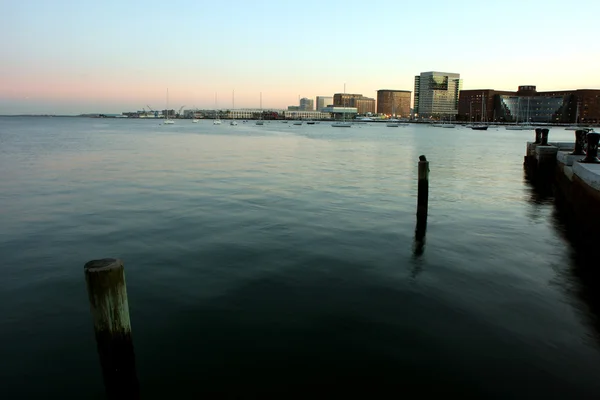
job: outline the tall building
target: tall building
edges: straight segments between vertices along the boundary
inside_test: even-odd
[[[398,117],[409,117],[410,115],[411,92],[403,90],[396,90],[382,89],[377,91],[377,114],[383,114]]]
[[[415,76],[414,112],[420,118],[443,118],[456,115],[458,111],[459,92],[462,85],[460,74],[452,73],[429,71],[431,72],[422,72],[419,76]]]
[[[375,113],[375,99],[366,97],[361,94],[340,93],[336,93],[333,97],[333,105],[339,107],[353,107],[357,108],[357,113],[362,115],[370,113]]]
[[[316,99],[316,103],[317,111],[322,111],[322,109],[328,106],[333,105],[333,97],[329,96],[317,96]]]
[[[299,110],[306,111],[313,111],[314,109],[314,100],[312,99],[305,98],[301,98],[299,102]]]
[[[584,89],[561,91],[537,92],[536,86],[530,85],[518,86],[517,92],[503,91],[498,91],[490,89],[478,90],[461,90],[459,98],[458,118],[467,121],[482,121],[482,107],[485,112],[483,120],[498,122],[533,122],[556,123],[600,123],[600,90]],[[481,105],[485,103],[485,109]]]

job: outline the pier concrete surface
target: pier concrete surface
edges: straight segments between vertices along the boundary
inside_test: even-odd
[[[582,235],[593,241],[600,238],[600,163],[583,162],[588,156],[596,154],[597,149],[588,140],[586,153],[582,153],[580,144],[564,142],[550,142],[546,144],[531,142],[527,143],[524,165],[527,177],[534,185],[552,185],[552,189],[558,203],[566,208],[573,220]],[[589,133],[596,135],[593,131]]]

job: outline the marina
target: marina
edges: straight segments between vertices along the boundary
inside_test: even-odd
[[[370,122],[339,130],[326,123],[297,126],[270,120],[261,127],[251,123],[213,125],[212,119],[164,127],[155,121],[138,119],[43,118],[0,118],[0,153],[2,208],[0,215],[0,246],[7,278],[0,282],[0,302],[6,308],[0,319],[0,338],[5,344],[1,392],[27,398],[104,398],[104,389],[83,270],[87,261],[111,257],[124,261],[132,332],[140,391],[145,399],[177,396],[240,397],[309,395],[316,392],[370,395],[390,393],[512,398],[594,398],[600,391],[596,370],[600,361],[599,282],[589,250],[582,246],[579,219],[523,167],[524,146],[535,139],[534,132],[491,128],[483,133],[459,126],[450,131],[415,123],[398,130]],[[429,194],[425,241],[419,252],[416,247],[417,176],[420,154],[429,162]],[[551,126],[548,144],[572,152],[574,132]],[[36,381],[36,385],[21,385],[23,376]],[[573,162],[573,177],[584,176]]]

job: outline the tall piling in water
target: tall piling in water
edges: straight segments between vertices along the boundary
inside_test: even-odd
[[[136,371],[126,286],[124,272],[124,266],[121,260],[107,258],[109,259],[92,260],[85,264],[84,271],[91,312],[93,319],[96,342],[101,365],[106,392],[109,399],[139,399],[139,385]]]
[[[429,178],[429,163],[424,155],[419,156],[418,171],[418,184],[417,207],[417,223],[415,233],[415,245],[414,254],[421,255],[424,249],[428,210]]]

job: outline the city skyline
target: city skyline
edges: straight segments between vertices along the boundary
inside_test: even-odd
[[[453,71],[460,73],[464,89],[514,90],[518,85],[536,85],[540,91],[600,88],[600,78],[595,72],[599,57],[592,34],[567,35],[559,33],[594,26],[594,16],[600,8],[594,1],[574,0],[567,9],[562,2],[533,0],[524,4],[511,0],[502,3],[501,7],[468,0],[456,2],[430,1],[426,21],[411,15],[423,15],[419,3],[398,6],[397,2],[380,1],[367,7],[360,1],[306,1],[301,4],[284,4],[268,0],[258,3],[231,1],[227,7],[188,1],[169,2],[148,1],[134,5],[114,1],[73,3],[62,1],[47,3],[26,0],[19,3],[10,3],[3,10],[0,31],[7,39],[0,44],[3,60],[0,70],[0,114],[44,114],[135,111],[151,105],[153,109],[165,109],[167,87],[170,108],[215,108],[215,93],[218,98],[217,108],[232,107],[234,89],[236,108],[258,108],[261,91],[263,108],[283,109],[298,102],[298,97],[332,96],[345,91],[375,98],[379,89],[413,90],[414,76],[423,71]],[[399,46],[395,29],[399,23],[407,33],[405,44]]]

